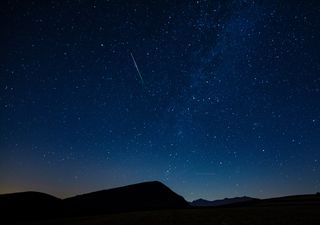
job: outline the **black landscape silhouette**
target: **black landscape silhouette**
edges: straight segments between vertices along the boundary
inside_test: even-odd
[[[63,205],[66,211],[76,214],[97,214],[115,212],[125,212],[129,211],[162,209],[183,208],[189,207],[188,203],[180,196],[175,193],[166,186],[160,182],[155,181],[151,182],[147,182],[111,189],[80,195],[63,200]]]
[[[202,207],[217,206],[231,205],[248,203],[252,203],[257,201],[260,199],[248,197],[246,196],[242,196],[244,197],[227,198],[219,200],[215,200],[211,201],[203,199],[198,199],[191,202],[190,201],[190,205],[198,207]]]
[[[168,209],[181,209],[191,207],[186,200],[182,197],[178,195],[162,183],[157,181],[153,181],[151,182],[145,182],[112,189],[99,191],[76,196],[64,199],[63,200],[44,193],[36,192],[25,192],[0,195],[0,209],[6,220],[16,219],[20,221],[27,220],[72,216],[96,215],[108,213],[123,212],[147,210]]]
[[[276,222],[280,224],[319,224],[320,220],[318,216],[320,209],[320,194],[315,194],[290,196],[260,200],[255,198],[246,197],[228,198],[221,200],[210,201],[201,199],[189,203],[182,197],[160,182],[155,181],[130,185],[122,187],[99,191],[81,195],[65,199],[60,199],[50,195],[38,192],[25,192],[0,195],[0,209],[2,213],[2,220],[3,224],[104,224],[114,223],[129,224],[136,224],[137,220],[142,224],[194,224],[216,222],[219,224],[245,224],[246,221],[254,222],[254,224],[269,224],[265,222]]]
[[[61,208],[62,200],[53,196],[46,194],[38,192],[33,192],[25,192],[8,194],[4,194],[0,195],[0,210],[2,214],[2,219],[8,221],[21,221],[33,219],[37,219],[50,218],[58,216],[58,212]]]

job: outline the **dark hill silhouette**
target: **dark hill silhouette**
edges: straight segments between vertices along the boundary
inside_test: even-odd
[[[18,224],[23,224],[29,221],[35,221],[40,220],[39,225],[42,219],[58,219],[62,221],[71,219],[67,219],[62,217],[80,216],[99,215],[99,217],[91,217],[96,218],[105,217],[101,214],[106,214],[118,212],[124,212],[165,209],[181,209],[194,208],[194,210],[181,210],[188,215],[194,212],[195,224],[199,215],[210,216],[206,210],[225,210],[230,207],[237,211],[240,208],[246,210],[252,210],[252,212],[266,208],[273,210],[279,209],[283,213],[283,209],[296,208],[302,208],[305,210],[320,208],[320,194],[289,196],[262,200],[246,197],[226,199],[215,201],[198,200],[193,202],[196,204],[209,207],[202,210],[203,207],[191,207],[182,197],[178,195],[162,183],[155,181],[130,185],[122,187],[99,191],[68,198],[63,200],[40,192],[26,192],[0,195],[0,200],[1,224],[7,224],[11,223]],[[168,215],[171,210],[165,211],[154,211],[155,215]]]
[[[62,200],[53,196],[43,193],[29,191],[31,192],[24,192],[8,194],[0,194],[0,211],[2,215],[2,219],[10,219],[13,217],[17,220],[25,220],[37,218],[38,219],[45,218],[51,216],[58,211],[61,206]]]
[[[315,205],[320,206],[320,195],[318,194],[306,194],[302,195],[296,195],[280,197],[265,199],[259,202],[258,206],[277,206],[288,205],[292,206],[305,205]]]
[[[50,208],[55,205],[59,204],[61,201],[61,199],[55,197],[45,193],[37,192],[29,191],[31,192],[24,192],[8,194],[1,194],[0,197],[0,206],[1,210],[6,210],[14,208],[14,209],[21,208],[26,209],[24,208],[30,209],[34,207],[39,208]]]
[[[190,203],[192,206],[203,207],[218,206],[222,206],[238,204],[240,205],[241,204],[258,201],[257,200],[259,199],[244,196],[244,197],[226,198],[224,199],[211,201],[203,199],[199,199],[195,200]]]
[[[113,212],[121,212],[145,210],[162,209],[186,208],[190,206],[184,199],[184,198],[178,195],[162,183],[157,181],[148,182],[130,185],[122,187],[94,192],[73,197],[63,200],[65,210],[74,214],[97,214]]]
[[[178,195],[162,183],[157,181],[134,184],[122,187],[105,190],[84,194],[62,200],[47,194],[36,192],[25,192],[9,194],[4,194],[0,195],[0,208],[3,221],[22,221],[75,216],[80,216],[106,214],[110,213],[160,209],[177,209],[188,208],[189,204],[182,197]]]

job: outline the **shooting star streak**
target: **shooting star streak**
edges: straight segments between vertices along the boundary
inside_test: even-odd
[[[134,57],[132,53],[130,52],[132,59],[134,63],[134,65],[139,75],[142,85],[144,85],[144,82],[141,74],[138,67]]]

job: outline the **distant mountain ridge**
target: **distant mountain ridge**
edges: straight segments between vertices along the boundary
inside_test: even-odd
[[[190,205],[198,207],[204,207],[217,206],[221,206],[234,204],[245,203],[254,201],[258,200],[258,199],[245,196],[241,197],[229,198],[227,198],[219,200],[215,200],[211,201],[203,199],[198,199],[191,202],[190,201]]]

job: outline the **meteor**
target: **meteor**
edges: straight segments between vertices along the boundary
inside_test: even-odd
[[[141,74],[139,70],[138,66],[132,53],[130,52],[132,60],[133,60],[134,64],[135,67],[137,71],[141,81],[142,85],[144,85],[144,82]]]

